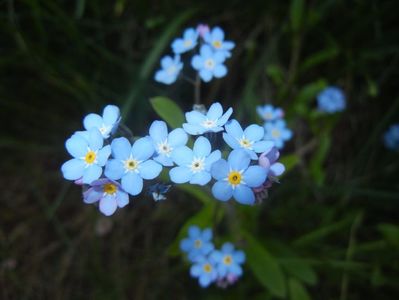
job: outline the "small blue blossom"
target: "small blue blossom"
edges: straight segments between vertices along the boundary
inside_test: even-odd
[[[236,277],[240,277],[242,274],[242,270],[241,266],[245,261],[245,256],[244,252],[239,250],[235,250],[233,244],[229,243],[225,243],[220,250],[214,250],[210,255],[212,259],[215,263],[219,278],[223,278],[229,275],[233,275]]]
[[[174,59],[170,56],[164,56],[161,60],[161,65],[162,69],[157,71],[155,75],[155,80],[162,83],[170,85],[171,84],[175,82],[179,74],[183,67],[183,63],[180,61],[180,57],[179,55],[175,55]]]
[[[270,141],[266,141],[262,140],[264,136],[264,129],[260,126],[255,124],[249,125],[244,131],[236,120],[231,120],[225,125],[226,133],[223,133],[223,138],[228,145],[233,149],[244,149],[250,156],[254,160],[258,158],[256,153],[261,153],[266,151],[274,146],[274,143]]]
[[[87,131],[93,128],[97,128],[105,139],[109,137],[111,133],[115,132],[118,126],[121,119],[120,115],[120,111],[118,107],[114,105],[108,105],[104,108],[102,118],[100,115],[92,113],[86,116],[83,121],[84,127]]]
[[[230,117],[233,111],[230,107],[223,115],[223,108],[220,103],[216,102],[217,103],[213,103],[206,114],[194,110],[185,114],[187,122],[183,124],[183,127],[186,132],[192,135],[199,135],[203,134],[207,132],[218,132],[223,131],[223,127]]]
[[[193,262],[199,256],[205,256],[209,254],[214,248],[212,241],[213,234],[211,229],[207,228],[202,231],[199,227],[195,226],[190,226],[188,230],[188,237],[184,239],[180,243],[180,249],[187,254],[189,260]]]
[[[200,257],[197,257],[196,261],[192,266],[190,270],[190,273],[192,277],[197,278],[199,279],[199,283],[201,287],[205,288],[207,287],[217,279],[218,274],[216,270],[215,265],[213,261],[210,257],[198,256]]]
[[[200,55],[193,56],[191,63],[193,68],[199,72],[199,75],[204,82],[208,82],[212,80],[213,77],[218,78],[224,77],[227,73],[227,67],[223,64],[225,60],[225,55],[221,52],[217,51],[213,51],[209,45],[203,45],[200,49]]]
[[[90,204],[94,203],[99,201],[99,209],[104,215],[109,216],[115,212],[118,207],[121,208],[125,206],[129,203],[129,197],[127,193],[122,189],[119,183],[108,179],[102,178],[91,183],[90,186],[91,186],[88,190],[84,192],[83,197],[85,203]]]
[[[64,178],[68,180],[77,180],[81,178],[82,183],[89,184],[95,180],[99,179],[102,173],[102,168],[106,163],[108,158],[111,153],[111,147],[108,145],[103,147],[103,138],[99,130],[93,127],[87,132],[81,133],[83,132],[76,133],[66,141],[65,145],[67,150],[74,158],[64,163],[61,168]]]
[[[283,118],[284,114],[284,111],[280,108],[272,106],[274,105],[267,104],[262,106],[257,106],[257,109],[256,109],[259,116],[265,121],[272,121]]]
[[[318,110],[324,112],[329,113],[333,113],[337,112],[342,111],[346,108],[346,99],[343,91],[339,88],[332,86],[330,86],[321,91],[317,96],[318,108]]]
[[[219,160],[212,165],[211,172],[213,178],[218,181],[212,186],[212,192],[215,198],[221,201],[227,201],[232,197],[238,202],[244,204],[253,204],[255,201],[254,191],[253,193],[252,188],[260,187],[266,179],[268,170],[260,166],[250,166],[251,159],[248,153],[242,149],[236,149],[230,153],[227,161],[223,159]]]
[[[143,179],[149,180],[153,179],[159,175],[162,169],[161,165],[153,160],[149,159],[153,154],[154,150],[153,141],[148,137],[140,138],[131,145],[129,141],[126,138],[122,137],[113,140],[111,144],[113,159],[109,160],[106,165],[105,172],[106,177],[113,180],[117,180],[121,179],[122,188],[131,195],[137,195],[143,190]]]
[[[399,151],[399,124],[392,124],[389,129],[385,132],[384,137],[384,143],[387,148],[395,151]]]
[[[177,148],[186,145],[188,139],[188,135],[182,128],[178,128],[173,130],[168,134],[166,122],[162,121],[154,121],[151,126],[149,132],[151,138],[152,138],[156,153],[154,160],[160,163],[164,166],[173,166],[173,161],[171,157],[172,151]]]
[[[292,138],[292,131],[286,127],[286,122],[283,120],[276,120],[278,121],[270,122],[265,122],[264,126],[265,132],[264,140],[269,141],[273,141],[278,149],[282,149],[284,147],[284,143]]]
[[[185,146],[177,148],[172,152],[172,159],[178,166],[171,169],[169,174],[172,181],[179,184],[189,182],[192,184],[205,185],[211,180],[210,170],[213,163],[221,158],[221,152],[218,150],[211,152],[211,144],[207,138],[201,136],[197,138],[194,144],[193,150]]]
[[[235,43],[231,41],[225,41],[224,38],[224,31],[219,27],[214,27],[211,31],[204,34],[204,38],[205,42],[212,46],[215,51],[220,51],[226,58],[231,57],[231,53],[230,51],[235,47]]]
[[[189,28],[184,31],[183,38],[178,38],[173,41],[172,46],[173,52],[176,54],[181,54],[186,52],[194,48],[197,44],[198,37],[198,33],[195,29],[191,28]]]

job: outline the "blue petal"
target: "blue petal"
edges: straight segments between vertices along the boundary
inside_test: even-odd
[[[254,143],[252,149],[257,153],[269,152],[274,146],[274,142],[272,141],[261,141]]]
[[[187,122],[193,124],[199,124],[205,121],[206,117],[205,115],[197,111],[190,111],[192,112],[187,112],[185,115]]]
[[[234,247],[232,243],[228,242],[227,242],[223,244],[221,250],[222,252],[227,254],[228,253],[232,253],[234,249]]]
[[[200,286],[204,288],[209,286],[211,282],[212,281],[210,276],[207,274],[202,274],[199,278],[199,280]]]
[[[200,171],[202,172],[195,173],[192,177],[190,181],[190,184],[197,184],[202,186],[207,184],[211,180],[211,176],[208,172],[204,171]]]
[[[124,167],[121,161],[117,159],[112,159],[107,162],[104,173],[106,177],[113,180],[117,180],[121,178],[123,176],[124,172]]]
[[[201,70],[199,69],[203,68],[204,64],[204,60],[201,56],[197,55],[196,55],[192,57],[191,63],[192,67],[196,70]]]
[[[252,189],[247,186],[243,185],[239,185],[234,189],[233,196],[236,201],[242,204],[252,205],[255,201],[255,197],[253,192]]]
[[[224,159],[220,159],[212,164],[211,169],[211,174],[214,179],[219,180],[223,180],[226,178],[227,178],[229,170],[229,164]]]
[[[82,177],[85,168],[85,164],[83,160],[77,159],[71,159],[66,162],[62,165],[61,170],[63,174],[63,177],[68,180],[76,180]]]
[[[143,186],[143,180],[137,173],[133,172],[129,172],[124,176],[123,176],[121,181],[122,187],[125,191],[134,196],[139,194],[142,190]]]
[[[202,266],[198,264],[194,264],[196,265],[191,266],[190,271],[190,275],[193,277],[199,277],[202,272]]]
[[[228,158],[228,162],[230,166],[233,170],[240,171],[246,169],[249,165],[251,159],[247,152],[241,149],[235,149],[230,153]]]
[[[237,264],[232,264],[230,267],[230,272],[235,275],[237,276],[241,276],[242,274],[242,268]]]
[[[222,263],[221,263],[217,265],[217,270],[219,277],[225,277],[227,275],[227,271],[228,269],[226,265]]]
[[[181,146],[183,147],[179,147],[173,150],[171,156],[173,160],[177,165],[181,166],[185,166],[190,165],[193,159],[193,151],[186,146]]]
[[[220,103],[219,102],[215,102],[217,103],[212,104],[207,113],[207,118],[213,120],[219,119],[222,115],[223,113],[223,109]]]
[[[231,108],[229,108],[218,121],[217,124],[219,126],[223,126],[228,120],[233,112],[233,109]]]
[[[104,215],[109,216],[113,214],[116,211],[117,207],[117,202],[115,198],[115,196],[104,196],[100,201],[99,205],[99,209]]]
[[[195,157],[205,157],[209,155],[211,151],[211,145],[208,139],[204,137],[200,136],[201,137],[198,137],[194,144],[193,152]]]
[[[91,128],[89,131],[89,146],[91,150],[95,150],[94,151],[99,149],[102,148],[103,144],[103,137],[98,128]]]
[[[241,147],[238,141],[237,140],[237,139],[230,135],[226,133],[223,133],[223,138],[226,143],[233,149],[236,149]]]
[[[118,190],[116,195],[116,199],[118,206],[119,207],[121,208],[125,206],[129,203],[129,197],[127,193],[122,191]]]
[[[160,163],[162,165],[168,167],[175,165],[173,164],[173,160],[169,157],[166,157],[168,156],[161,154],[163,155],[159,155],[155,157],[154,158],[155,161]]]
[[[265,168],[258,166],[250,166],[243,174],[243,179],[248,186],[253,188],[261,186],[265,181],[267,177],[267,171]]]
[[[95,180],[99,179],[102,173],[102,169],[100,166],[93,164],[89,166],[84,170],[83,175],[82,182],[86,184],[90,184],[91,183]]]
[[[192,178],[193,174],[189,168],[181,166],[182,167],[175,167],[170,170],[169,175],[172,182],[177,183],[179,184],[188,182]]]
[[[221,159],[221,152],[218,150],[214,150],[205,160],[205,170],[207,170],[209,172],[211,168],[213,163]]]
[[[146,160],[152,156],[155,150],[152,142],[150,138],[148,137],[144,137],[139,139],[133,144],[132,148],[132,152],[131,152],[133,157],[141,161],[142,161]]]
[[[285,170],[285,166],[281,163],[277,163],[279,162],[272,164],[270,168],[270,173],[271,173],[275,176],[279,176],[283,174]]]
[[[83,199],[84,203],[90,204],[94,203],[98,201],[102,198],[103,194],[103,192],[102,190],[98,190],[92,187],[87,190],[87,191],[83,193]]]
[[[226,201],[230,199],[233,193],[233,189],[232,188],[227,182],[222,181],[218,181],[213,185],[212,189],[212,193],[216,199],[220,200],[221,201]]]
[[[235,47],[235,43],[230,41],[225,41],[223,44],[223,48],[227,50],[231,50]]]
[[[201,45],[200,52],[201,56],[206,59],[207,58],[211,57],[213,53],[212,48],[208,45],[203,45],[202,47]]]
[[[198,135],[203,134],[206,130],[205,128],[199,125],[195,125],[188,123],[184,123],[183,125],[183,129],[189,134],[194,135]]]
[[[192,247],[192,240],[190,239],[183,239],[182,241],[181,239],[180,245],[180,249],[185,252],[188,252]]]
[[[261,126],[254,124],[252,124],[245,129],[244,132],[245,137],[249,139],[251,141],[258,141],[262,139],[264,135],[264,130]]]
[[[204,229],[202,233],[202,239],[205,241],[211,241],[213,236],[212,230],[209,228],[205,229]]]
[[[217,64],[219,65],[216,65],[213,71],[213,73],[216,78],[220,78],[225,76],[227,74],[227,70],[226,66],[222,64]]]
[[[164,141],[167,139],[168,133],[166,123],[163,121],[154,121],[151,125],[149,131],[150,137],[156,142],[154,143],[159,143]]]
[[[119,119],[120,117],[120,111],[118,107],[114,105],[108,105],[104,108],[103,115],[103,119],[104,123],[108,125],[112,125],[116,123]]]
[[[105,165],[111,153],[111,146],[109,145],[107,145],[98,151],[97,156],[97,164],[102,167],[103,166]]]
[[[153,179],[159,175],[162,170],[162,166],[158,163],[152,160],[148,160],[140,164],[139,172],[141,177],[144,179],[149,180]]]
[[[99,128],[102,126],[103,122],[103,121],[102,117],[97,114],[91,113],[86,116],[83,121],[84,128],[87,130],[89,130],[93,128]]]
[[[131,145],[127,139],[123,137],[119,138],[117,138],[113,140],[111,144],[112,152],[113,157],[120,160],[125,160],[128,158],[129,158],[131,151]]]
[[[68,152],[75,158],[81,158],[85,156],[87,152],[88,143],[87,142],[83,137],[77,134],[74,134],[73,136],[66,141],[65,145]]]
[[[184,46],[184,42],[183,40],[179,38],[180,39],[176,39],[173,41],[171,46],[174,53],[176,54],[180,54],[186,51],[186,50]]]
[[[167,69],[169,67],[174,64],[174,61],[171,56],[164,56],[161,60],[161,66],[163,69]]]
[[[237,139],[240,139],[243,135],[243,131],[239,123],[239,122],[234,119],[226,123],[225,128],[227,133],[233,137]]]
[[[173,148],[180,146],[184,146],[187,142],[188,140],[188,136],[186,132],[181,128],[176,128],[169,133],[168,137],[168,141],[169,145]]]
[[[235,251],[234,256],[234,261],[238,263],[239,264],[240,264],[244,263],[246,259],[245,254],[243,251],[237,250],[239,251]]]
[[[201,233],[201,232],[198,226],[190,226],[188,230],[188,234],[190,238],[195,239],[199,237]]]
[[[226,69],[226,74],[227,72],[227,70],[225,66],[221,64],[225,61],[226,57],[224,53],[226,51],[217,51],[214,55],[213,57],[217,65],[219,65]]]
[[[215,27],[215,29],[214,27],[211,33],[212,37],[214,40],[223,41],[224,39],[224,34],[223,30],[219,27]]]
[[[288,140],[292,138],[292,131],[288,129],[286,129],[282,131],[282,135],[281,136],[284,140]]]
[[[204,82],[208,82],[211,81],[212,77],[213,77],[212,72],[206,69],[202,69],[199,71],[199,75]]]

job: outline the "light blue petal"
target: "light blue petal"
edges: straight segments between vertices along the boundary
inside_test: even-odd
[[[220,118],[221,117],[223,113],[223,109],[221,104],[219,102],[215,102],[217,103],[212,104],[207,113],[207,118],[211,120],[215,120]]]
[[[249,139],[251,141],[259,141],[263,138],[264,134],[264,130],[261,126],[254,124],[252,124],[245,129],[244,132],[245,137]]]
[[[192,112],[187,112],[185,115],[187,122],[193,124],[199,124],[205,121],[206,117],[205,115],[197,111],[190,111]]]
[[[233,149],[236,149],[241,147],[238,141],[237,140],[237,139],[230,135],[226,133],[223,133],[223,138],[226,143]]]
[[[168,142],[172,148],[173,148],[186,145],[186,144],[188,140],[188,136],[186,132],[181,128],[176,128],[169,133],[168,138]]]
[[[225,69],[226,67],[221,64],[225,61],[226,57],[224,53],[226,51],[217,51],[214,55],[213,57],[217,65],[220,65],[224,67]],[[226,72],[227,74],[227,70],[226,68]]]
[[[215,27],[211,32],[211,33],[213,40],[223,41],[224,39],[224,31],[219,27]]]
[[[104,108],[103,115],[103,119],[104,123],[108,125],[112,125],[116,123],[119,119],[120,117],[120,111],[118,107],[114,105],[108,105]]]
[[[281,163],[277,163],[279,162],[272,164],[270,168],[270,173],[271,173],[275,176],[279,176],[283,174],[285,170],[285,166]]]
[[[87,130],[89,130],[93,128],[99,128],[102,126],[103,122],[103,121],[102,117],[97,114],[91,113],[86,116],[83,121],[84,128]]]
[[[283,130],[281,134],[282,134],[281,136],[284,140],[288,140],[292,138],[292,131],[288,129],[284,129],[286,130]]]
[[[228,242],[227,242],[222,245],[221,251],[226,254],[230,254],[234,251],[234,247],[232,243]]]
[[[191,63],[192,67],[196,70],[201,70],[199,69],[203,68],[204,64],[204,60],[201,56],[197,55],[196,55],[192,57]]]
[[[166,156],[162,154],[163,155],[159,155],[155,157],[154,156],[154,160],[164,166],[169,167],[174,165],[173,162],[173,160],[169,157]]]
[[[211,80],[213,76],[211,71],[206,69],[202,69],[199,71],[199,75],[204,82],[207,82],[211,81]]]
[[[94,151],[98,150],[98,149],[102,148],[103,144],[103,137],[98,128],[91,128],[89,131],[89,141],[88,139],[90,149]]]
[[[203,134],[206,130],[205,128],[199,125],[195,125],[188,123],[184,123],[183,126],[183,128],[188,134],[193,135],[198,135]]]
[[[152,142],[150,138],[148,137],[144,137],[139,139],[135,142],[134,143],[132,147],[132,152],[131,152],[133,157],[141,161],[142,161],[146,160],[152,156],[155,150]]]
[[[139,171],[140,176],[144,179],[149,180],[153,179],[159,175],[162,170],[162,166],[158,163],[152,160],[147,160],[140,164]]]
[[[180,245],[180,249],[185,252],[189,252],[187,251],[191,250],[192,246],[192,240],[190,239],[183,239],[182,241],[181,239]]]
[[[97,156],[97,164],[102,167],[103,166],[105,165],[111,153],[111,146],[109,145],[107,145],[98,151]]]
[[[235,43],[230,41],[225,41],[223,44],[223,48],[227,50],[231,50],[235,47]]]
[[[191,266],[190,271],[190,275],[193,277],[199,277],[202,272],[202,266],[198,264],[194,264],[196,265]]]
[[[257,160],[258,158],[257,154],[252,150],[246,149],[243,150],[249,155],[252,160]]]
[[[243,185],[240,185],[236,187],[233,193],[233,197],[234,197],[236,201],[242,204],[252,205],[255,201],[255,197],[253,192],[252,189],[247,186]]]
[[[193,174],[190,170],[190,169],[186,167],[181,166],[179,167],[175,167],[170,170],[169,175],[172,182],[177,183],[179,184],[188,182],[192,178]]]
[[[235,275],[239,277],[242,275],[242,268],[237,264],[232,264],[230,267],[230,272]]]
[[[252,149],[257,153],[269,152],[274,146],[274,142],[272,141],[261,141],[254,143]]]
[[[230,166],[233,170],[239,171],[243,170],[247,168],[249,164],[251,159],[247,152],[241,149],[235,149],[230,153],[228,158],[228,162]]]
[[[231,108],[229,108],[218,121],[217,124],[219,126],[223,126],[228,120],[233,112],[233,109]]]
[[[265,168],[258,166],[250,166],[243,174],[243,179],[248,186],[253,188],[261,186],[265,181],[267,176],[267,171]]]
[[[164,56],[161,60],[161,66],[163,69],[167,69],[169,67],[174,64],[174,61],[171,56]]]
[[[199,282],[200,286],[204,288],[209,286],[211,282],[212,281],[210,276],[207,274],[201,274],[199,278]]]
[[[213,53],[212,48],[208,45],[204,44],[206,45],[201,46],[200,51],[201,56],[206,59],[207,58],[211,57]]]
[[[201,233],[201,231],[199,227],[197,226],[190,226],[188,230],[188,234],[190,238],[195,239],[199,237]]]
[[[177,165],[181,166],[185,166],[190,165],[193,159],[193,151],[186,146],[181,146],[183,147],[179,147],[173,150],[171,156],[173,160]]]
[[[68,152],[75,158],[81,158],[85,156],[87,152],[88,143],[87,142],[83,137],[77,134],[74,134],[73,136],[66,141],[65,145]]]
[[[222,181],[218,181],[213,185],[212,189],[212,193],[216,199],[220,200],[221,201],[226,201],[230,199],[232,197],[233,191],[232,187],[226,182]]]
[[[214,249],[214,245],[211,243],[205,243],[201,249],[203,254],[206,255],[207,255]]]
[[[104,196],[100,201],[99,205],[99,209],[105,216],[109,216],[113,214],[116,211],[117,207],[117,202],[115,197],[113,196]]]
[[[130,194],[134,196],[139,194],[142,191],[143,187],[143,180],[137,173],[133,172],[128,172],[127,174],[122,177],[121,184],[123,189]]]
[[[176,54],[180,54],[185,52],[186,50],[184,46],[184,41],[180,38],[173,41],[171,46],[174,53]]]
[[[229,170],[229,164],[224,159],[220,159],[212,164],[211,169],[211,174],[214,179],[219,180],[223,180],[226,178],[227,178]]]
[[[234,261],[238,263],[239,264],[243,264],[245,262],[246,258],[245,253],[243,251],[237,250],[239,251],[235,251],[234,256]]]
[[[67,161],[62,165],[61,170],[63,174],[63,177],[68,180],[76,180],[82,177],[85,168],[85,164],[83,160],[77,159],[72,159]]]
[[[217,78],[219,78],[224,77],[227,73],[227,68],[226,66],[222,64],[217,64],[219,65],[216,65],[213,71],[213,75]]]
[[[159,143],[164,141],[166,140],[168,135],[167,126],[165,122],[156,120],[151,125],[149,131],[150,137],[156,142],[154,143]]]
[[[121,179],[124,173],[124,167],[120,159],[112,159],[107,162],[104,173],[106,177],[113,180],[116,180]]]
[[[123,137],[121,137],[113,140],[111,144],[112,152],[113,157],[120,160],[125,160],[130,157],[131,149],[131,145],[127,139]]]
[[[197,138],[194,144],[193,151],[195,157],[205,157],[209,155],[211,151],[211,145],[208,139],[204,137],[201,136]]]
[[[126,206],[129,202],[129,195],[125,192],[118,190],[116,194],[116,199],[118,207],[122,208],[122,207]]]
[[[95,180],[99,179],[102,173],[102,169],[100,166],[93,164],[92,164],[85,169],[83,173],[82,182],[86,184],[90,184],[91,183]]]
[[[243,132],[242,128],[237,120],[233,119],[226,123],[225,128],[227,133],[233,137],[237,139],[239,139],[242,137],[243,133]]]
[[[96,189],[92,187],[87,190],[87,191],[83,193],[83,199],[84,203],[90,204],[94,203],[98,201],[102,198],[103,194],[102,190],[96,190]]]
[[[221,159],[221,152],[218,150],[214,150],[205,160],[205,170],[209,172],[211,168],[213,163]]]
[[[223,277],[222,278],[226,276],[227,275],[227,271],[228,269],[226,265],[222,263],[221,263],[217,265],[217,270],[219,277]]]
[[[192,177],[190,181],[190,184],[197,184],[202,186],[207,184],[211,180],[211,176],[208,172],[204,171],[200,171],[202,172],[195,173]]]
[[[202,239],[205,241],[211,241],[213,236],[212,229],[208,228],[207,228],[203,230],[202,235]]]

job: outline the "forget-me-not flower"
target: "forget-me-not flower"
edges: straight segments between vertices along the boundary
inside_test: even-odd
[[[118,207],[121,208],[125,206],[129,203],[129,197],[127,193],[122,189],[119,183],[105,178],[103,178],[90,183],[91,187],[83,193],[83,198],[85,203],[90,204],[94,203],[99,201],[99,209],[104,215],[109,216],[115,212]]]
[[[187,122],[183,124],[183,127],[186,132],[192,135],[199,135],[203,134],[207,132],[218,132],[223,131],[223,127],[230,117],[233,111],[230,107],[223,115],[223,108],[220,103],[216,102],[217,103],[212,104],[207,113],[205,114],[195,110],[186,113],[185,115]]]
[[[251,159],[256,159],[258,158],[256,153],[261,153],[266,151],[274,146],[274,143],[270,141],[265,141],[261,139],[264,137],[264,129],[260,126],[255,124],[249,125],[244,131],[241,126],[237,121],[233,119],[225,125],[226,133],[223,133],[223,138],[228,145],[233,149],[243,149],[250,155]]]
[[[114,105],[108,105],[104,108],[102,116],[93,113],[89,114],[84,118],[83,122],[85,130],[89,130],[93,128],[97,128],[105,139],[109,137],[111,133],[113,133],[117,128],[121,119],[120,115],[120,111],[118,107]]]
[[[187,254],[187,256],[190,261],[194,261],[199,256],[205,256],[209,254],[214,248],[212,241],[213,234],[211,229],[207,228],[201,231],[200,227],[194,226],[190,226],[188,230],[188,237],[180,241],[180,249]]]
[[[214,27],[211,31],[204,34],[204,38],[205,42],[212,46],[214,50],[223,53],[224,57],[228,58],[228,57],[232,56],[230,51],[235,47],[235,43],[231,41],[225,41],[224,38],[224,31],[219,27]]]
[[[239,250],[235,250],[233,244],[229,243],[224,243],[221,250],[214,250],[211,254],[211,256],[216,265],[216,268],[218,273],[218,277],[225,277],[230,274],[239,277],[242,275],[242,270],[241,266],[245,261],[245,255],[243,251]]]
[[[213,77],[218,78],[224,77],[227,73],[227,67],[223,64],[225,60],[225,56],[223,52],[217,51],[213,51],[209,45],[202,45],[200,49],[200,54],[193,56],[191,63],[193,68],[199,72],[199,75],[204,82],[208,82],[212,80]]]
[[[183,34],[183,38],[179,38],[175,39],[172,43],[172,48],[174,53],[177,54],[181,54],[186,52],[194,48],[197,44],[198,37],[198,33],[195,29],[191,28],[189,28],[185,30]]]
[[[387,148],[393,150],[399,151],[399,124],[392,124],[389,129],[385,132],[384,137],[384,143]]]
[[[109,179],[116,180],[122,179],[121,180],[122,189],[132,195],[137,195],[143,190],[143,179],[149,180],[153,179],[159,175],[162,169],[161,165],[153,160],[149,159],[153,154],[154,150],[153,141],[148,137],[144,137],[137,140],[131,145],[129,141],[126,138],[122,137],[113,140],[111,144],[113,159],[110,159],[106,165],[105,174]]]
[[[99,179],[102,173],[102,168],[106,163],[108,158],[111,153],[111,147],[108,145],[103,147],[103,137],[97,128],[91,128],[88,132],[82,133],[76,133],[72,135],[72,137],[67,140],[65,144],[67,150],[74,158],[64,163],[61,168],[64,178],[68,180],[77,180],[81,178],[82,183],[89,184],[95,180]]]
[[[257,109],[256,109],[259,116],[265,121],[273,121],[279,119],[281,119],[284,115],[284,111],[280,108],[272,106],[274,105],[267,104],[262,106],[257,106]]]
[[[345,95],[342,89],[338,88],[339,87],[330,86],[321,91],[317,96],[318,108],[318,110],[324,112],[329,113],[333,113],[337,112],[342,111],[346,108],[346,100]]]
[[[180,57],[179,55],[175,55],[174,59],[170,56],[164,56],[161,60],[161,65],[162,69],[158,70],[155,75],[155,80],[162,83],[167,84],[171,84],[175,82],[179,74],[183,67],[183,63],[180,61]]]
[[[205,288],[209,286],[210,284],[216,280],[218,275],[216,270],[214,261],[209,257],[202,256],[198,256],[200,257],[197,257],[195,262],[192,266],[190,270],[190,273],[192,277],[197,278],[199,279],[199,283],[201,287]]]
[[[221,159],[213,164],[211,170],[212,177],[218,181],[212,186],[212,192],[215,198],[221,201],[227,201],[232,197],[238,202],[244,204],[253,204],[255,201],[255,197],[252,188],[259,187],[266,179],[268,171],[260,166],[250,166],[251,159],[248,153],[242,149],[235,149],[229,155],[228,160]]]
[[[177,148],[172,152],[172,159],[178,166],[171,169],[169,174],[172,181],[179,184],[189,182],[192,184],[205,185],[211,180],[210,170],[213,163],[221,158],[221,152],[218,150],[211,152],[211,144],[207,138],[201,136],[197,138],[194,144],[193,150],[185,146]]]
[[[265,131],[264,140],[269,141],[273,141],[278,149],[282,149],[284,147],[284,143],[292,138],[292,131],[286,127],[286,122],[283,120],[276,120],[278,121],[270,122],[265,122],[264,127]]]
[[[188,135],[182,128],[178,128],[173,130],[168,134],[167,126],[164,121],[154,121],[151,126],[149,132],[150,136],[153,141],[156,153],[157,154],[154,158],[154,160],[160,163],[164,166],[173,166],[173,161],[171,157],[172,151],[177,148],[186,145],[188,139]]]

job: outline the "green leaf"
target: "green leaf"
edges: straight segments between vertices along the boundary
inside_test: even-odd
[[[277,261],[255,238],[247,232],[242,232],[245,238],[248,246],[246,249],[247,261],[249,266],[260,283],[267,289],[276,297],[284,298],[287,293],[286,291],[285,278],[280,266]]]
[[[274,83],[275,84],[279,86],[280,85],[284,83],[284,75],[283,71],[279,65],[273,64],[271,64],[267,66],[266,70],[266,74],[271,78]]]
[[[159,96],[160,97],[155,97],[150,100],[152,106],[159,116],[169,124],[172,128],[176,128],[181,127],[184,122],[184,115],[182,111],[178,105],[172,100],[168,98]]]
[[[286,155],[282,156],[280,160],[279,160],[285,167],[285,173],[291,170],[292,169],[299,163],[300,159],[296,154],[289,154],[291,155]]]
[[[300,67],[300,71],[303,72],[317,65],[332,59],[338,55],[339,54],[339,50],[335,45],[333,46],[322,50],[318,52],[311,55],[311,56],[304,60]]]
[[[313,269],[306,260],[305,260],[298,258],[286,258],[284,259],[279,259],[279,261],[283,268],[289,273],[293,276],[305,283],[312,285],[316,284],[318,280],[317,275]]]
[[[303,18],[304,12],[304,1],[302,0],[292,0],[291,3],[290,10],[290,14],[292,30],[295,32],[299,31],[302,25]]]
[[[399,226],[391,224],[380,224],[379,223],[378,228],[388,242],[395,247],[399,249]]]
[[[289,284],[290,298],[292,300],[310,300],[311,298],[306,289],[302,284],[295,279],[290,278],[289,281],[288,286]]]

